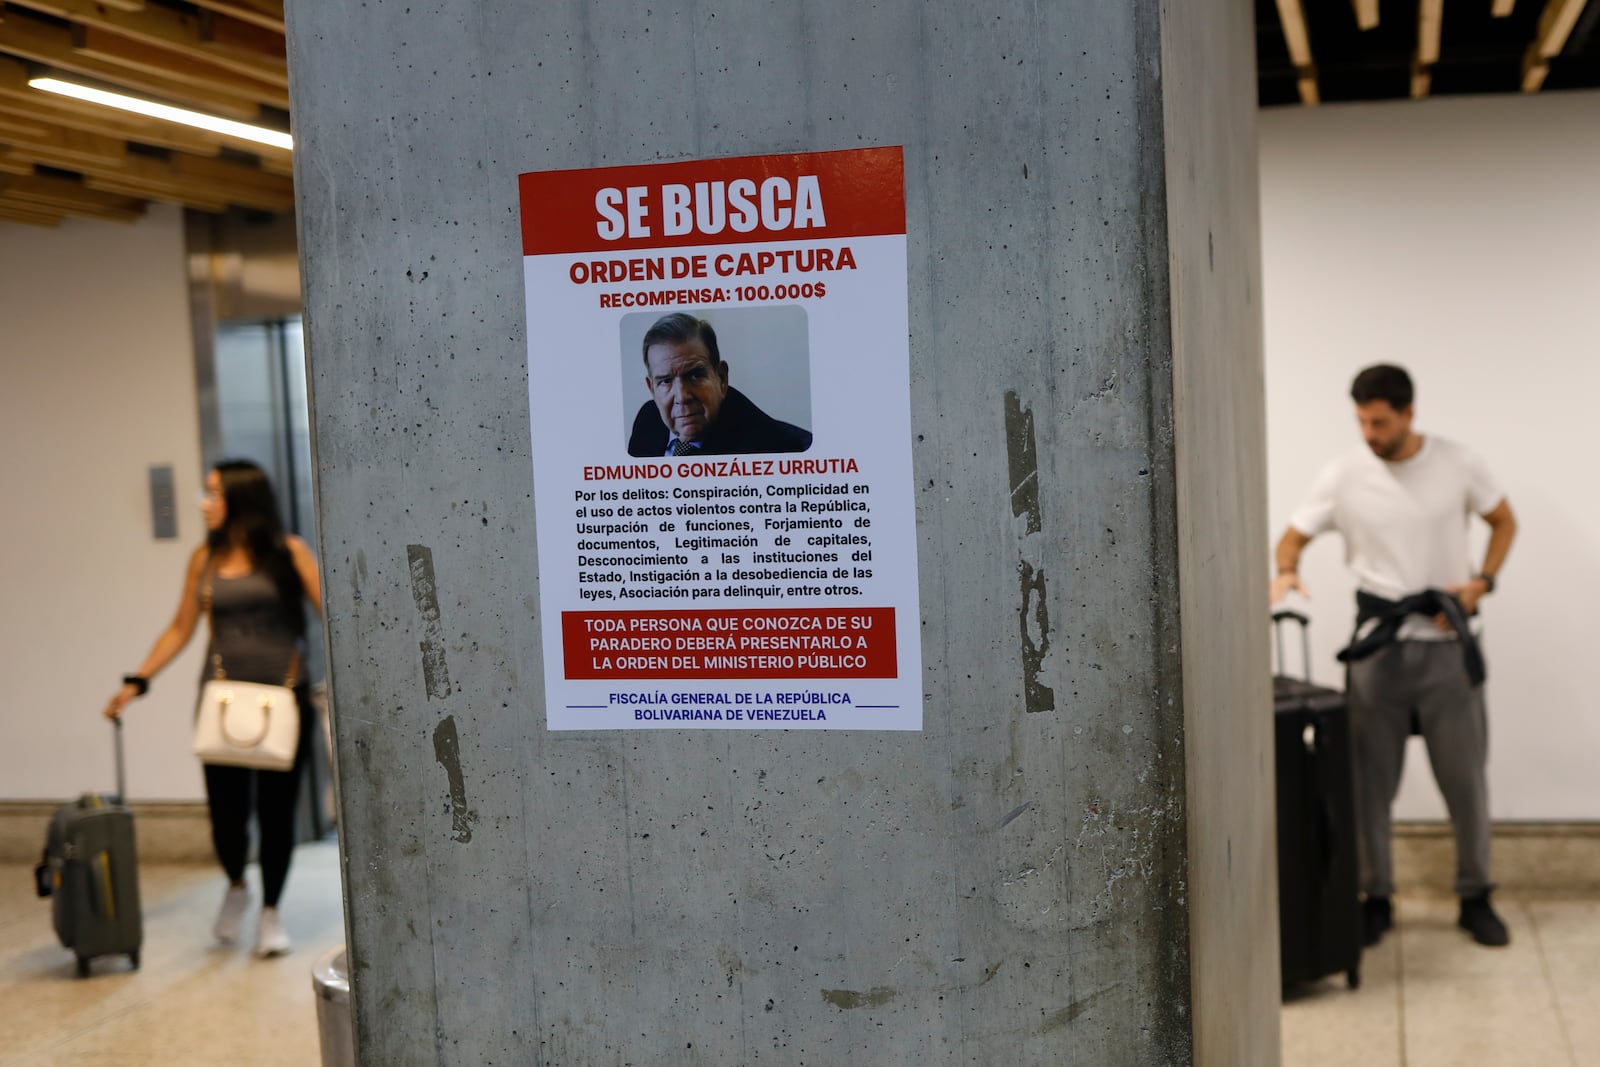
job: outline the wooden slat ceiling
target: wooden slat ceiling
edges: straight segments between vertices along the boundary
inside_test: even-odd
[[[0,5],[0,221],[53,227],[69,215],[127,221],[139,217],[148,201],[166,201],[216,213],[234,207],[277,213],[293,211],[290,151],[46,93],[28,86],[29,79],[46,75],[288,132],[288,87],[282,0],[8,0]]]
[[[0,3],[0,221],[52,226],[68,215],[134,219],[149,200],[163,200],[213,212],[233,206],[269,212],[292,211],[290,152],[43,93],[26,83],[43,73],[282,130],[289,126],[282,0],[5,0]],[[1600,0],[1256,0],[1259,99],[1264,106],[1470,93],[1527,92],[1600,86]]]
[[[1513,93],[1600,87],[1600,0],[1255,0],[1259,98],[1263,106],[1413,98],[1457,94]]]

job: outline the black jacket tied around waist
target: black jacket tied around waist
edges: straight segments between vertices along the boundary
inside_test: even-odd
[[[1457,633],[1469,679],[1475,688],[1486,680],[1486,665],[1476,637],[1472,632],[1465,610],[1456,596],[1438,589],[1431,589],[1392,601],[1364,591],[1357,592],[1358,617],[1356,630],[1375,618],[1379,623],[1366,635],[1355,638],[1350,645],[1338,653],[1338,660],[1346,664],[1364,659],[1397,640],[1401,626],[1408,616],[1418,615],[1430,618],[1443,614]]]

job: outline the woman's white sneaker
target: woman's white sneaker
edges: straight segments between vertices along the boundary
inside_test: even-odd
[[[271,907],[264,907],[259,920],[256,950],[256,954],[263,958],[285,955],[291,951],[291,942],[280,921],[277,910]]]
[[[243,918],[251,903],[251,896],[247,888],[230,886],[225,896],[213,927],[213,932],[216,940],[224,944],[233,944],[237,942]]]

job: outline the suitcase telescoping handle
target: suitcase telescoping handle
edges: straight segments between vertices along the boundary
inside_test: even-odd
[[[1297,622],[1300,629],[1302,641],[1304,676],[1307,683],[1311,683],[1311,655],[1309,639],[1309,617],[1303,612],[1287,607],[1283,607],[1274,611],[1272,617],[1274,624],[1279,674],[1288,675],[1283,634],[1283,624],[1287,621]]]
[[[114,745],[117,795],[119,803],[127,804],[127,798],[125,780],[125,765],[122,718],[118,716],[112,720],[114,727]]]

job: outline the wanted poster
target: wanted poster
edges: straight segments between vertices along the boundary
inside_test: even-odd
[[[524,174],[519,178],[527,316],[529,400],[548,729],[920,729],[922,708],[917,567],[911,452],[904,181],[899,147]]]

